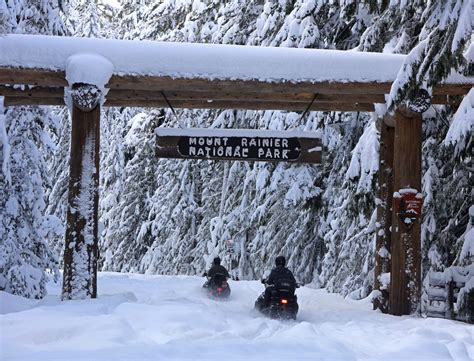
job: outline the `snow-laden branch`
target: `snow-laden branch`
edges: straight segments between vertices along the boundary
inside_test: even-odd
[[[448,0],[427,7],[423,16],[427,18],[426,22],[419,36],[420,41],[410,52],[406,57],[393,83],[388,101],[388,109],[392,110],[396,104],[406,100],[414,100],[418,95],[420,89],[426,89],[431,95],[432,86],[446,79],[452,78],[454,73],[463,71],[466,63],[468,51],[463,55],[464,47],[469,45],[472,35],[471,12],[471,1],[465,0]]]
[[[453,118],[451,125],[444,140],[444,144],[447,145],[451,144],[456,146],[456,152],[458,152],[465,147],[467,138],[472,135],[474,128],[474,89],[471,89],[467,95],[465,96]]]
[[[371,123],[364,131],[353,151],[351,161],[348,169],[346,173],[346,179],[358,179],[357,193],[370,192],[374,176],[379,169],[378,158],[379,144],[375,121],[372,121]]]

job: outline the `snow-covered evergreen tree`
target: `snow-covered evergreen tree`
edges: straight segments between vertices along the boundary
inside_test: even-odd
[[[43,34],[60,35],[65,33],[65,28],[61,16],[61,11],[58,0],[45,1],[31,0],[9,0],[6,2],[10,12],[11,19],[14,19],[12,31],[16,33],[35,34]]]
[[[108,227],[104,229],[104,240],[102,246],[105,251],[105,262],[104,267],[117,270],[138,271],[137,265],[139,258],[146,250],[146,245],[140,243],[138,236],[144,226],[147,215],[147,209],[150,196],[154,189],[154,163],[156,164],[154,156],[154,130],[157,126],[157,117],[138,114],[131,119],[129,129],[123,140],[124,167],[120,170],[124,175],[116,175],[121,178],[123,183],[120,191],[109,192],[101,204],[106,212],[103,223],[106,219]]]
[[[69,2],[67,19],[72,29],[71,29],[75,35],[79,35],[85,37],[95,37],[93,38],[101,37],[101,20],[98,3],[98,0],[73,0]]]
[[[46,213],[54,216],[58,218],[63,226],[64,231],[49,239],[49,243],[59,260],[61,266],[65,240],[64,240],[66,221],[66,215],[68,202],[69,168],[71,128],[71,121],[68,109],[65,108],[57,111],[55,124],[50,129],[50,136],[55,145],[55,147],[51,153],[47,158],[48,173],[51,180],[51,186],[46,193],[47,198],[46,200],[47,204]]]
[[[431,92],[433,86],[446,78],[453,70],[464,71],[467,65],[467,61],[463,55],[466,45],[471,39],[473,33],[472,24],[472,0],[442,0],[429,2],[421,15],[420,24],[424,24],[417,35],[417,43],[410,51],[392,86],[389,102],[389,108],[402,100],[413,100],[421,88],[427,89]]]
[[[61,230],[58,223],[54,217],[45,216],[44,189],[48,187],[49,179],[45,163],[45,157],[51,152],[54,147],[45,128],[52,121],[42,110],[28,110],[20,107],[10,109],[4,113],[3,107],[0,109],[2,140],[2,163],[0,217],[0,289],[16,294],[33,298],[40,298],[44,296],[46,291],[47,272],[53,273],[57,271],[56,258],[50,250],[47,242],[48,238]]]
[[[12,18],[11,12],[6,3],[5,0],[0,0],[0,35],[3,34],[11,32],[13,28],[15,25],[14,21]]]
[[[47,160],[56,149],[48,132],[55,128],[58,122],[54,113],[44,108],[32,107],[17,107],[6,110],[0,109],[1,120],[2,144],[1,156],[2,166],[0,203],[0,289],[16,294],[34,298],[44,297],[46,291],[45,286],[48,275],[57,273],[57,259],[47,242],[58,235],[63,230],[57,217],[46,215],[45,192],[49,191],[51,179],[47,167]],[[42,34],[62,34],[65,30],[59,14],[60,10],[57,1],[43,1],[15,0],[0,3],[0,8],[7,11],[1,19],[7,19],[7,32]]]

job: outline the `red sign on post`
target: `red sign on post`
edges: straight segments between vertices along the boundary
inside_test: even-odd
[[[402,221],[406,226],[410,227],[414,222],[420,218],[422,209],[423,201],[422,195],[415,189],[407,188],[405,189],[401,189],[393,194],[393,202],[394,210],[399,216]]]

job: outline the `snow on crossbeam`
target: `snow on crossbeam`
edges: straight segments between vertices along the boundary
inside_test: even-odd
[[[114,69],[106,88],[111,89],[103,106],[158,107],[168,107],[196,109],[232,109],[310,111],[374,111],[374,103],[385,103],[384,95],[390,92],[391,85],[406,56],[402,55],[330,50],[258,47],[223,45],[77,38],[34,35],[7,35],[0,38],[0,96],[5,96],[5,106],[26,105],[64,105],[63,88],[70,85],[67,80],[67,59],[84,54],[101,57],[109,62]],[[473,79],[456,76],[433,88],[432,104],[451,104],[456,98],[451,99],[450,95],[465,95],[472,86]]]
[[[66,59],[66,78],[70,86],[77,83],[91,84],[101,88],[105,87],[113,73],[113,65],[108,59],[102,56],[94,54],[84,54],[78,53],[72,55]]]
[[[0,38],[0,66],[36,69],[64,70],[67,58],[77,53],[95,53],[109,59],[114,67],[116,75],[132,75],[169,76],[175,78],[189,78],[275,81],[279,82],[290,81],[332,81],[345,82],[349,81],[376,82],[393,81],[405,56],[344,51],[304,49],[259,47],[226,45],[164,42],[117,40],[48,36],[39,35],[8,35]]]
[[[108,59],[96,54],[73,54],[66,61],[66,78],[70,87],[65,92],[65,103],[72,109],[73,100],[71,98],[75,94],[76,105],[88,110],[92,110],[97,104],[94,102],[105,103],[105,94],[109,91],[105,87],[109,81],[113,71],[113,66]],[[85,96],[85,92],[97,93],[97,97],[92,94]],[[80,84],[87,85],[81,89],[77,89]]]
[[[0,67],[11,67],[27,69],[41,69],[64,72],[67,58],[78,53],[91,53],[100,55],[106,58],[114,65],[114,75],[154,76],[177,78],[195,78],[211,80],[252,80],[266,82],[393,82],[405,58],[404,55],[331,50],[263,47],[207,44],[121,40],[10,34],[0,38]],[[469,80],[459,76],[453,76],[446,83],[469,83]]]

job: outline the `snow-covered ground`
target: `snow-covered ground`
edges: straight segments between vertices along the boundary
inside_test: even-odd
[[[40,301],[30,300],[0,292],[0,331],[1,335],[0,360],[251,360],[474,360],[474,326],[459,322],[446,320],[391,316],[372,311],[370,302],[345,300],[338,295],[304,287],[297,290],[300,306],[297,322],[272,320],[252,311],[254,301],[264,287],[257,281],[231,282],[232,294],[230,300],[225,302],[208,299],[200,290],[204,278],[180,276],[149,276],[129,274],[101,273],[99,280],[100,298],[93,300],[59,302],[59,287],[50,285],[50,296]]]

